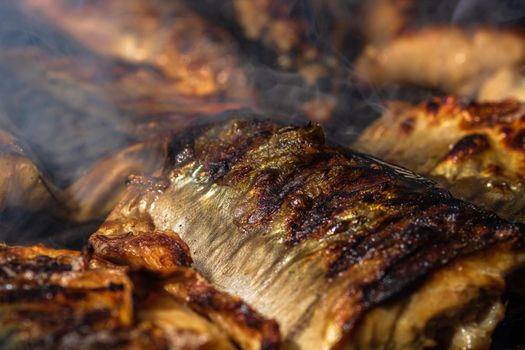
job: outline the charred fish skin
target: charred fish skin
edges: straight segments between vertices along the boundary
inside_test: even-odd
[[[305,127],[283,126],[267,121],[233,119],[221,123],[199,127],[175,139],[172,145],[172,163],[158,181],[144,181],[131,185],[126,196],[109,217],[107,223],[148,222],[157,230],[177,232],[190,248],[197,268],[215,285],[248,301],[266,316],[276,318],[289,345],[307,349],[330,349],[338,346],[357,347],[362,331],[358,325],[366,321],[369,313],[391,303],[396,297],[410,301],[436,273],[446,274],[477,254],[500,254],[505,263],[495,269],[502,276],[523,263],[522,235],[518,227],[460,200],[409,173],[350,151],[326,145],[322,129],[312,125]],[[505,282],[492,280],[483,286],[475,286],[476,291],[486,288],[500,296]],[[400,339],[408,334],[402,332],[399,339],[391,340],[393,348],[424,348],[420,343],[404,343]],[[94,248],[105,234],[102,229],[89,239]],[[157,264],[145,264],[143,268],[159,271]],[[465,307],[466,300],[458,298],[455,307]],[[374,343],[367,342],[362,348],[374,348]],[[375,348],[388,347],[388,343],[378,343]],[[102,257],[112,259],[111,254],[100,252]],[[429,318],[443,316],[445,309]]]

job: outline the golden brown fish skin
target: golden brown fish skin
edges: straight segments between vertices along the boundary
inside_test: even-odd
[[[387,112],[378,120],[366,129],[354,145],[356,149],[393,163],[398,164],[423,175],[434,178],[443,186],[451,190],[453,194],[495,211],[505,218],[518,221],[524,221],[524,203],[522,199],[525,193],[523,181],[525,174],[525,150],[524,146],[525,124],[525,107],[516,100],[507,100],[499,102],[469,102],[453,97],[441,97],[416,105],[401,103],[391,103]]]
[[[74,222],[85,222],[98,218],[104,218],[118,202],[124,193],[126,181],[130,175],[151,174],[161,169],[166,156],[166,143],[161,141],[150,141],[138,142],[115,153],[102,158],[83,175],[57,195],[66,209],[64,215]]]
[[[176,230],[192,250],[196,265],[212,282],[252,303],[265,315],[275,317],[280,323],[286,341],[293,346],[330,349],[337,345],[352,344],[352,335],[367,312],[420,286],[432,272],[441,269],[448,263],[465,258],[476,252],[499,251],[512,255],[522,249],[522,237],[519,228],[455,198],[412,173],[339,148],[326,146],[321,128],[312,125],[305,127],[281,126],[271,122],[235,119],[192,129],[175,138],[171,145],[171,165],[166,168],[164,177],[150,183],[131,184],[126,197],[108,218],[108,222],[126,223],[145,222],[159,230]],[[105,234],[102,229],[89,239],[93,245]],[[158,272],[158,266],[145,264],[143,268]]]
[[[268,350],[280,348],[281,338],[279,328],[276,322],[265,318],[241,299],[218,290],[195,270],[191,268],[192,260],[189,249],[185,242],[172,230],[157,230],[149,218],[142,216],[132,208],[135,220],[107,220],[96,233],[91,236],[89,249],[94,253],[93,258],[101,258],[105,261],[110,261],[139,271],[145,268],[165,279],[158,287],[164,289],[171,297],[183,302],[194,311],[212,320],[224,333],[229,335],[242,349],[255,349]],[[160,194],[170,183],[161,179],[147,179],[133,175],[129,182],[129,186]]]
[[[145,265],[152,267],[155,266],[155,271],[162,271],[162,274],[167,276],[185,266],[189,267],[192,262],[188,247],[175,232],[151,231],[147,230],[143,231],[139,231],[134,227],[128,231],[125,226],[110,224],[104,224],[101,228],[107,235],[100,236],[95,239],[91,240],[91,246],[97,253],[97,255],[105,257],[118,264],[125,264],[132,269],[137,269]],[[138,255],[135,253],[140,250],[145,253]],[[108,233],[113,230],[116,234]]]

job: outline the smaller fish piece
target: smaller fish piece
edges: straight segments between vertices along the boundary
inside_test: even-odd
[[[440,89],[448,94],[458,94],[464,96],[475,96],[485,80],[498,70],[505,67],[513,67],[524,62],[525,58],[525,39],[520,33],[510,30],[502,30],[486,28],[468,29],[452,26],[431,26],[398,35],[390,41],[383,45],[367,45],[356,62],[356,73],[359,78],[373,86],[381,86],[395,84],[411,84]]]
[[[275,343],[268,342],[261,347],[254,346],[258,340],[256,332],[247,335],[254,337],[237,344],[243,349],[276,349],[279,341],[279,334],[275,323],[266,321],[239,299],[218,291],[195,271],[184,267],[168,280],[156,279],[151,276],[133,272],[126,266],[119,266],[90,254],[88,250],[81,252],[49,248],[42,246],[9,246],[1,244],[0,252],[0,323],[6,326],[0,328],[0,343],[4,349],[137,349],[177,349],[196,350],[211,349],[230,350],[237,349],[232,340],[242,333],[243,329],[237,326],[245,319],[253,328],[256,323],[270,326],[270,332],[276,331]],[[229,320],[227,313],[232,310],[238,310]],[[228,333],[223,330],[224,324],[229,328]]]
[[[439,97],[417,105],[400,102],[391,102],[383,116],[370,125],[353,145],[356,150],[367,153],[384,160],[404,167],[435,180],[443,187],[447,188],[456,196],[489,209],[510,220],[525,222],[525,184],[523,180],[525,171],[525,105],[515,100],[509,100],[498,102],[468,102],[456,97]]]

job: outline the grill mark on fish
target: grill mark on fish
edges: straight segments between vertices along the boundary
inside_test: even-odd
[[[59,262],[54,259],[49,258],[44,256],[40,256],[31,261],[15,260],[7,262],[1,265],[0,266],[0,279],[12,276],[18,273],[29,270],[33,273],[40,275],[45,274],[49,274],[57,272],[61,272],[72,271],[74,267],[70,264],[64,263]]]
[[[317,155],[313,155],[295,170],[288,174],[281,174],[278,169],[267,169],[258,173],[250,190],[258,193],[258,199],[255,205],[253,212],[249,213],[246,218],[240,221],[245,225],[257,224],[270,221],[271,215],[282,208],[286,204],[292,207],[299,205],[298,203],[293,204],[302,194],[309,176],[318,171],[330,161],[331,156]],[[241,168],[245,174],[254,169]],[[241,177],[236,174],[236,178]]]
[[[35,285],[27,284],[19,285],[17,290],[7,290],[4,288],[0,289],[0,303],[12,303],[24,301],[47,300],[51,300],[59,295],[66,299],[79,300],[86,299],[90,293],[100,293],[104,292],[113,293],[121,293],[124,289],[124,285],[120,284],[111,283],[107,286],[94,288],[79,288],[69,287],[65,288],[55,284]]]

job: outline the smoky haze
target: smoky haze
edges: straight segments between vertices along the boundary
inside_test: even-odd
[[[125,147],[133,140],[120,130],[125,122],[120,112],[112,102],[112,96],[92,87],[111,81],[114,64],[103,60],[88,52],[65,35],[45,23],[23,15],[16,1],[1,1],[0,9],[0,127],[27,143],[26,153],[37,165],[45,181],[58,191],[71,185],[101,158]],[[42,237],[60,246],[68,242],[78,243],[83,236],[95,226],[87,223],[87,228],[64,221],[52,213],[28,211],[23,208],[10,208],[0,213],[1,240],[10,242],[31,243],[42,241]],[[99,71],[82,82],[83,70],[90,67]]]
[[[299,38],[286,53],[279,51],[279,44],[259,38],[249,38],[237,22],[231,1],[200,0],[187,2],[206,22],[205,35],[210,37],[211,46],[229,41],[225,56],[232,52],[236,60],[234,66],[246,77],[247,85],[237,84],[233,90],[251,90],[245,95],[223,91],[215,96],[201,99],[168,94],[164,88],[167,79],[152,62],[136,62],[95,50],[51,21],[41,17],[27,15],[20,9],[18,0],[0,1],[0,126],[28,144],[30,154],[51,189],[59,192],[72,186],[103,159],[144,140],[148,133],[169,130],[174,122],[184,124],[183,120],[209,115],[230,108],[248,106],[287,122],[306,122],[308,118],[323,123],[331,140],[345,144],[350,143],[361,130],[385,110],[385,102],[391,98],[417,102],[441,92],[430,89],[408,86],[394,86],[387,89],[373,88],[356,83],[353,63],[365,45],[359,27],[362,1],[353,0],[327,1],[273,1],[269,12],[283,22],[298,27]],[[411,12],[411,23],[416,26],[432,23],[511,25],[522,20],[524,14],[517,1],[447,1],[416,1]],[[3,235],[7,238],[29,243],[30,238],[68,236],[57,231],[70,230],[74,225],[48,214],[37,216],[34,226],[28,218],[34,215],[17,209],[2,213]],[[180,41],[170,38],[180,44],[178,49],[191,51],[192,45],[200,45],[199,40]],[[67,2],[77,11],[97,2],[76,0]],[[116,7],[101,21],[113,21],[126,12]],[[19,234],[28,231],[30,226],[44,228],[45,233]],[[164,26],[171,25],[169,16],[159,10]],[[82,194],[73,194],[73,201],[83,202]],[[133,35],[133,29],[143,24],[135,23],[128,28]]]

